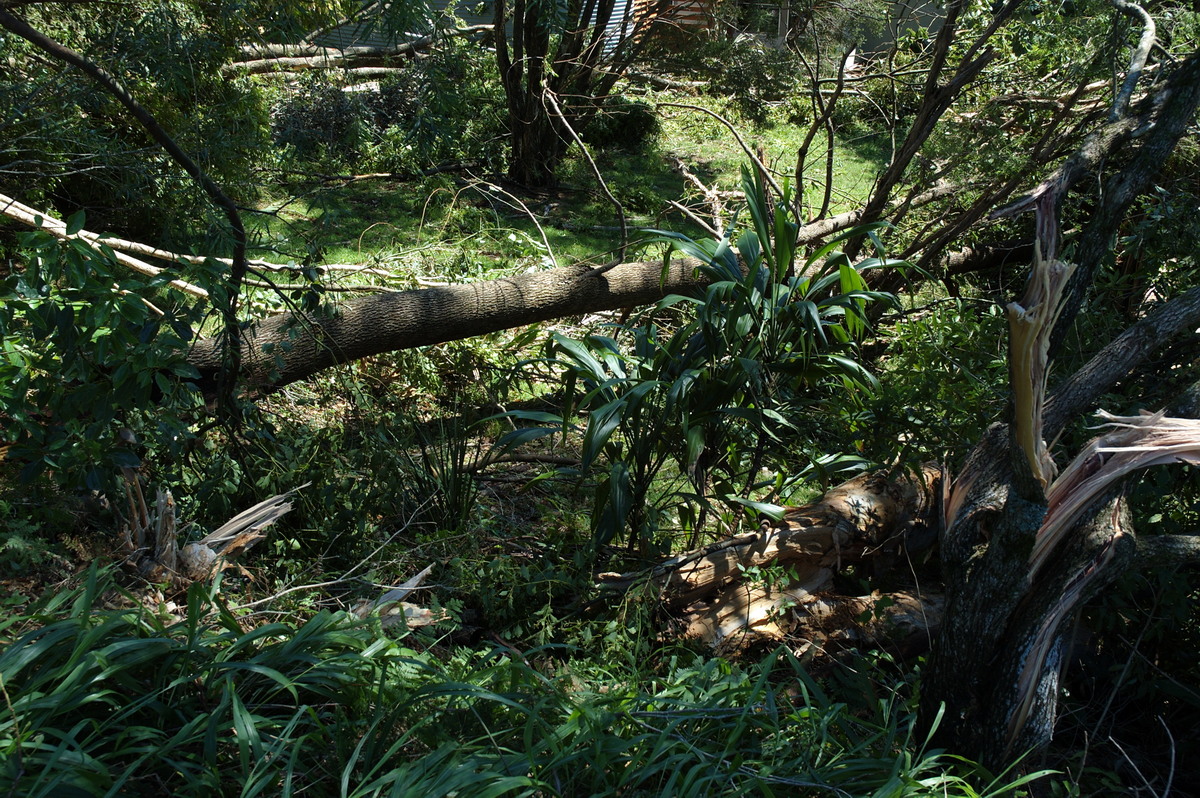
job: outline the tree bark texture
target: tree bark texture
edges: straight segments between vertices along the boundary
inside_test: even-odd
[[[671,293],[687,293],[701,289],[706,282],[696,274],[697,262],[677,257],[665,270],[661,261],[625,263],[606,270],[580,266],[559,268],[496,280],[374,295],[346,302],[326,314],[287,313],[251,323],[242,330],[242,387],[252,392],[269,393],[329,367],[373,355],[415,347],[436,344],[563,317],[649,304]],[[188,361],[200,371],[202,389],[211,386],[221,366],[222,349],[219,338],[198,339],[189,353]]]
[[[1061,537],[1045,558],[1034,548],[1048,546],[1043,525],[1049,504],[1009,426],[997,424],[974,450],[953,484],[947,504],[941,552],[946,595],[945,619],[924,675],[921,712],[924,724],[931,729],[940,716],[940,741],[989,766],[1002,767],[1019,755],[1047,744],[1053,732],[1066,641],[1079,606],[1107,582],[1135,563],[1136,547],[1127,509],[1119,494],[1099,498],[1071,525],[1056,528]],[[1111,177],[1072,254],[1079,264],[1061,308],[1055,339],[1080,309],[1099,262],[1133,199],[1144,190],[1194,117],[1200,98],[1200,58],[1193,54],[1127,116],[1119,114],[1084,142],[1080,150],[1027,197],[998,214],[1038,207],[1039,244],[1045,257],[1053,257],[1057,246],[1057,208],[1072,187],[1126,149],[1133,153]],[[1038,424],[1037,437],[1052,440],[1063,426],[1157,347],[1196,324],[1197,298],[1193,290],[1164,305],[1110,344],[1045,402],[1045,424]]]
[[[957,478],[947,510],[947,526],[941,548],[945,587],[944,617],[922,681],[922,721],[929,730],[940,715],[939,741],[992,767],[1008,764],[1013,757],[1048,744],[1053,731],[1064,650],[1078,607],[1132,562],[1134,543],[1126,506],[1115,496],[1094,505],[1050,566],[1031,578],[1029,556],[1047,505],[1026,499],[1014,486],[1013,463],[1022,464],[1005,425],[995,425],[972,454]]]

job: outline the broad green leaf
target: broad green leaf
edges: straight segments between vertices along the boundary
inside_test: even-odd
[[[70,216],[66,221],[66,235],[71,236],[78,234],[84,228],[86,216],[85,211],[80,210]]]
[[[543,437],[560,433],[561,427],[531,427],[514,430],[507,432],[498,439],[495,445],[500,452],[508,452],[517,449]],[[562,420],[556,418],[557,422]]]
[[[555,331],[552,337],[555,346],[566,353],[573,362],[583,371],[585,375],[597,381],[602,380],[608,375],[598,359],[582,344]]]
[[[693,426],[686,431],[686,462],[689,472],[694,471],[697,462],[705,447],[704,432],[704,428],[700,426]]]
[[[613,400],[590,413],[588,425],[584,440],[582,454],[582,464],[585,469],[592,465],[613,433],[620,425],[623,420],[623,416],[628,406],[624,397]]]
[[[504,418],[513,418],[536,422],[537,423],[556,424],[560,424],[562,420],[561,415],[544,411],[524,410],[511,410],[504,413],[495,415],[487,418],[488,421]]]

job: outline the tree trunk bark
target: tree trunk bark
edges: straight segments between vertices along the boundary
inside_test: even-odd
[[[1026,499],[1014,486],[1016,478],[1009,462],[1013,450],[1007,425],[995,425],[975,450],[957,478],[947,510],[947,529],[941,546],[946,595],[943,621],[922,680],[921,720],[927,730],[935,731],[938,742],[991,767],[1004,767],[1014,757],[1047,745],[1053,732],[1061,671],[1078,607],[1131,563],[1136,549],[1125,503],[1114,496],[1096,503],[1048,568],[1033,573],[1029,564],[1032,547],[1046,514],[1046,503]]]
[[[566,267],[483,282],[373,295],[344,303],[325,314],[287,313],[249,324],[242,332],[242,368],[238,377],[243,389],[253,393],[267,394],[331,366],[386,352],[446,342],[557,318],[654,303],[670,293],[688,293],[702,289],[706,282],[696,274],[697,261],[676,257],[665,270],[661,261],[625,263],[606,270],[582,266]],[[204,338],[194,342],[187,359],[201,374],[200,386],[207,392],[214,386],[223,359],[220,338]]]
[[[528,119],[512,120],[513,129],[510,135],[510,157],[509,178],[520,185],[532,188],[551,188],[557,184],[556,170],[566,153],[570,142],[559,132],[542,101],[534,104]]]
[[[1156,332],[1174,336],[1195,322],[1198,296],[1189,291],[1152,314],[1115,341],[1049,400],[1012,413],[1027,432],[1019,441],[1007,425],[995,425],[971,454],[950,491],[941,550],[946,597],[945,621],[923,676],[921,716],[927,731],[937,727],[939,742],[992,768],[1002,768],[1015,757],[1048,744],[1053,731],[1066,640],[1080,604],[1133,563],[1136,546],[1127,511],[1119,496],[1101,497],[1074,522],[1056,521],[1055,537],[1043,525],[1051,508],[1079,486],[1065,483],[1058,498],[1042,489],[1054,472],[1035,480],[1029,437],[1053,440],[1071,417],[1086,410],[1092,400],[1163,341]],[[1054,259],[1058,241],[1057,208],[1070,189],[1115,155],[1133,150],[1128,162],[1105,182],[1105,189],[1072,254],[1080,260],[1063,301],[1055,307],[1053,326],[1041,349],[1041,367],[1082,305],[1094,272],[1133,199],[1144,191],[1193,118],[1200,103],[1200,54],[1193,54],[1135,108],[1135,116],[1118,115],[1086,140],[1078,152],[1028,196],[994,215],[1037,208],[1039,258]],[[1009,309],[1032,313],[1027,297]],[[1014,391],[1030,375],[1013,372]]]

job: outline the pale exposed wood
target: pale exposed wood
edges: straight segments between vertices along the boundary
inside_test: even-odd
[[[940,493],[941,467],[927,464],[920,472],[892,479],[884,472],[866,473],[830,490],[816,503],[788,510],[780,521],[765,525],[760,530],[674,557],[646,573],[600,575],[605,586],[623,589],[647,578],[659,587],[662,600],[674,608],[689,604],[740,579],[746,570],[759,566],[800,564],[831,568],[898,545],[909,527],[929,516]]]
[[[832,568],[811,563],[805,563],[797,569],[797,578],[782,586],[754,585],[740,581],[719,592],[715,600],[687,608],[683,615],[686,626],[685,636],[701,640],[719,650],[737,647],[757,638],[780,638],[795,625],[794,610],[815,600],[818,592],[829,590],[832,585],[834,572]]]
[[[139,478],[131,468],[123,470],[130,515],[120,529],[119,538],[123,560],[148,581],[168,584],[178,589],[210,577],[217,571],[230,566],[230,561],[264,538],[266,528],[292,509],[290,497],[298,490],[312,483],[306,483],[286,493],[269,498],[244,511],[200,540],[180,548],[175,504],[169,490],[158,490],[154,510],[150,510],[144,498]]]
[[[845,564],[898,551],[915,524],[936,523],[943,475],[939,466],[929,464],[917,472],[893,477],[882,471],[861,475],[829,491],[818,502],[789,510],[781,520],[752,533],[741,535],[671,559],[642,574],[600,574],[603,587],[623,590],[648,581],[654,586],[666,607],[680,614],[686,636],[699,639],[719,648],[738,647],[751,641],[778,637],[795,628],[814,630],[812,612],[827,612],[838,601],[825,595],[832,585],[833,574]],[[771,569],[772,576],[753,584],[745,580],[748,570]],[[769,578],[788,578],[787,584],[767,584]]]
[[[940,627],[944,604],[939,594],[900,592],[862,596],[843,596],[830,593],[833,571],[827,568],[811,568],[807,576],[785,586],[772,588],[764,585],[745,586],[724,591],[716,601],[691,607],[683,615],[686,637],[704,642],[723,654],[731,655],[751,645],[784,641],[801,642],[801,652],[837,650],[869,646],[890,647],[906,652],[925,649]]]

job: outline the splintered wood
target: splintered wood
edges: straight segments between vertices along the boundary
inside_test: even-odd
[[[625,590],[639,583],[650,583],[668,609],[679,616],[686,635],[723,649],[740,647],[754,641],[804,633],[825,638],[825,628],[844,627],[845,616],[864,621],[859,625],[862,636],[876,638],[891,622],[923,633],[937,614],[936,607],[926,607],[915,597],[901,594],[860,597],[831,596],[834,574],[847,564],[892,558],[903,546],[910,531],[935,516],[935,497],[940,496],[941,469],[931,465],[917,472],[891,479],[883,472],[862,475],[829,491],[817,502],[788,510],[778,522],[765,523],[760,530],[674,557],[645,573],[600,575],[603,586]]]
[[[181,588],[210,577],[219,570],[229,567],[231,561],[266,536],[266,528],[292,509],[291,496],[310,482],[290,491],[265,500],[244,511],[201,539],[180,547],[174,501],[169,491],[158,490],[153,511],[147,506],[138,477],[131,468],[123,468],[129,514],[119,533],[119,543],[126,563],[134,567],[139,574],[150,582],[163,582]]]

